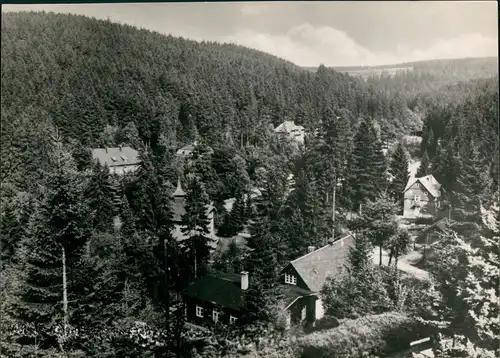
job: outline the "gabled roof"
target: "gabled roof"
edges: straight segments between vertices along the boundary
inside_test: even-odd
[[[426,176],[417,178],[410,178],[405,188],[404,192],[405,192],[414,185],[417,181],[421,183],[432,196],[437,198],[441,196],[441,185],[435,178],[432,174]]]
[[[127,146],[122,147],[104,148],[96,148],[92,149],[92,156],[93,160],[97,160],[102,166],[106,165],[109,167],[129,165],[136,165],[140,164],[139,154],[137,150]]]
[[[285,309],[289,307],[291,305],[298,299],[302,297],[308,296],[315,295],[315,292],[303,289],[297,286],[293,285],[281,285],[281,289],[283,290],[283,296],[285,307],[284,306]]]
[[[296,124],[292,121],[285,121],[282,123],[277,127],[273,130],[277,133],[289,133],[293,130],[295,129],[302,130],[305,128],[302,126],[294,125]]]
[[[310,290],[316,292],[320,292],[326,280],[330,276],[340,275],[348,261],[349,248],[353,246],[354,240],[353,235],[350,234],[336,241],[290,262]]]
[[[181,295],[205,302],[216,304],[230,309],[239,310],[243,303],[243,290],[241,290],[241,276],[238,274],[224,274],[217,274],[205,276],[194,283],[183,291]]]

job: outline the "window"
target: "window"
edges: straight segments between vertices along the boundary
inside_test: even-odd
[[[231,315],[230,316],[230,321],[229,319],[230,324],[233,324],[237,319],[237,318]]]
[[[196,308],[196,316],[199,317],[203,318],[203,307],[197,305]]]
[[[285,275],[285,283],[290,284],[296,285],[297,283],[297,279],[294,275],[286,274]]]
[[[212,317],[214,322],[218,322],[219,318],[219,313],[218,311],[214,309],[212,313]]]

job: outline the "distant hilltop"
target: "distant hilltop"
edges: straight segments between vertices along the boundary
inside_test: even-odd
[[[374,76],[379,76],[384,73],[386,74],[393,75],[401,71],[423,71],[428,72],[439,71],[445,68],[450,68],[469,67],[470,72],[470,65],[484,73],[484,77],[489,77],[494,74],[498,74],[498,57],[486,57],[484,58],[443,59],[421,61],[409,62],[404,63],[374,66],[326,66],[340,72],[348,73],[350,75],[365,77]],[[317,71],[318,67],[303,67],[306,69],[313,72]],[[476,75],[472,77],[477,77]]]

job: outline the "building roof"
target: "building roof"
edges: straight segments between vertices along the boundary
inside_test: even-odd
[[[353,234],[348,235],[330,244],[316,250],[290,262],[310,290],[316,292],[320,292],[326,280],[330,276],[334,276],[339,275],[347,264],[349,248],[353,246],[354,240]]]
[[[97,160],[102,166],[106,165],[109,167],[121,166],[130,165],[136,165],[140,164],[140,160],[138,151],[132,148],[127,146],[120,147],[104,148],[96,148],[92,149],[92,156],[93,160]]]
[[[174,197],[182,197],[186,196],[186,192],[183,190],[180,179],[179,177],[178,180],[176,189],[173,194]]]
[[[304,289],[303,289],[295,285],[281,285],[281,289],[282,289],[285,307],[285,309],[289,307],[292,304],[298,299],[301,297],[308,296],[316,294],[317,293]]]
[[[432,174],[426,176],[417,178],[410,178],[405,188],[404,192],[405,192],[414,185],[417,181],[421,183],[432,196],[436,198],[441,196],[441,184],[436,180]]]
[[[277,133],[289,133],[293,131],[291,130],[302,130],[305,128],[302,126],[294,125],[296,124],[292,121],[285,121],[282,123],[277,127],[273,130]]]
[[[224,274],[219,274],[207,275],[197,281],[183,291],[181,295],[196,299],[201,301],[219,305],[230,309],[239,310],[243,303],[243,290],[241,290],[241,276],[238,274]]]
[[[177,150],[177,154],[180,155],[191,154],[189,153],[193,152],[196,147],[196,143],[192,143],[194,144],[189,144]]]

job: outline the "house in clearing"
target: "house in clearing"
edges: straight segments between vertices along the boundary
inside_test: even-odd
[[[107,148],[94,148],[92,151],[92,156],[93,160],[98,162],[102,166],[107,166],[111,174],[116,174],[121,175],[129,172],[133,172],[139,168],[141,162],[140,160],[138,151],[128,146],[118,146],[120,147]]]
[[[304,126],[298,126],[292,121],[285,121],[273,130],[274,132],[281,137],[289,139],[297,143],[304,144],[305,130]]]
[[[289,324],[295,324],[299,323],[308,324],[313,324],[316,320],[321,319],[325,314],[320,293],[328,277],[337,277],[344,274],[346,265],[348,264],[348,257],[349,249],[354,245],[354,238],[351,233],[339,239],[331,242],[327,245],[318,249],[309,246],[307,254],[292,261],[283,268],[280,273],[280,282],[282,283],[285,294],[285,309],[287,313],[287,320]]]
[[[443,190],[441,184],[436,180],[432,174],[423,177],[415,178],[410,178],[404,190],[404,206],[403,217],[406,219],[415,219],[421,217],[431,217],[436,214],[441,205]]]

